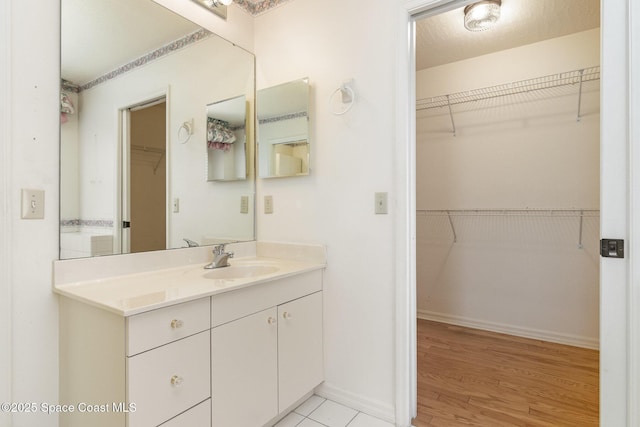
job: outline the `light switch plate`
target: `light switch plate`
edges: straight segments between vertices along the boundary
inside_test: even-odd
[[[266,195],[268,196],[264,196],[264,213],[267,214],[273,214],[273,197],[270,195]]]
[[[21,199],[22,197],[21,210],[21,219],[44,219],[44,190],[22,189]]]
[[[179,198],[174,198],[173,201],[173,207],[172,209],[173,213],[179,213]]]
[[[375,195],[375,214],[387,214],[388,212],[388,197],[386,192],[376,192]]]

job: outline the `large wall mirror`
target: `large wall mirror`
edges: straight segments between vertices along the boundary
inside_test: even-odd
[[[254,146],[255,59],[252,54],[186,20],[150,0],[61,0],[61,75],[63,80],[61,92],[61,124],[60,259],[184,247],[254,239]],[[233,144],[234,170],[226,174],[234,179],[212,179],[211,150],[207,145],[208,107],[216,106],[218,116],[236,121],[237,112],[225,113],[223,107],[241,109],[245,116],[242,131],[235,122],[237,139]]]
[[[309,174],[310,147],[309,136],[309,84],[308,77],[275,86],[259,90],[257,94],[258,136],[258,168],[260,178],[266,178],[304,176]]]

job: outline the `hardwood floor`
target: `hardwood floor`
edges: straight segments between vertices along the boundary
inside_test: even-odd
[[[484,426],[489,427],[512,426],[577,426],[582,427],[599,426],[599,351],[591,350],[428,321],[418,320],[417,360],[418,366],[418,416],[413,423],[415,427],[434,426]]]

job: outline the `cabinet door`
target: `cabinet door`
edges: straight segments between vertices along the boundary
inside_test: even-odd
[[[307,296],[279,306],[278,311],[278,361],[279,383],[279,412],[283,411],[323,381],[322,291]]]
[[[216,327],[211,330],[212,366],[212,424],[217,427],[254,427],[263,425],[278,414],[277,392],[277,311],[275,307]]]

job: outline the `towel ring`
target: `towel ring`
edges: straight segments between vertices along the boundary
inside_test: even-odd
[[[180,127],[178,130],[178,140],[180,144],[185,144],[190,138],[193,133],[192,124],[189,122],[184,122]],[[181,136],[184,134],[183,130],[187,132],[185,137]]]
[[[341,93],[342,97],[342,104],[349,102],[349,105],[341,111],[336,111],[331,108],[331,112],[335,115],[342,115],[348,112],[352,108],[355,101],[355,94],[353,90],[350,86],[346,85],[342,85],[332,93],[329,102],[331,107],[333,103],[334,98],[337,93]]]

